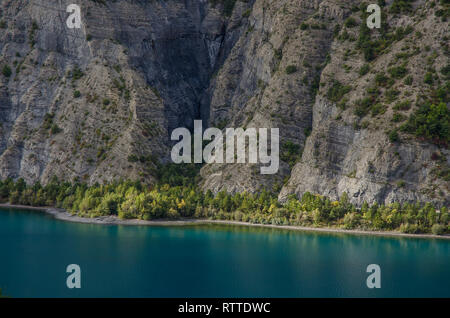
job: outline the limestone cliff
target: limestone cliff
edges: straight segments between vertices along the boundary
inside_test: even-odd
[[[82,13],[82,29],[68,29],[66,8],[72,1],[38,0],[10,1],[2,0],[0,7],[2,26],[0,30],[0,65],[11,67],[12,75],[0,77],[0,177],[23,177],[27,182],[46,181],[53,176],[70,180],[77,178],[90,183],[121,178],[139,178],[151,182],[156,160],[166,162],[169,158],[168,135],[174,127],[191,126],[194,118],[199,118],[201,97],[206,88],[222,48],[232,44],[234,38],[225,38],[225,34],[231,36],[233,32],[225,33],[225,20],[220,7],[213,8],[205,1],[77,1]]]
[[[0,178],[23,178],[28,182],[46,182],[53,176],[68,180],[78,179],[90,183],[126,178],[154,182],[156,162],[170,162],[170,132],[177,127],[192,128],[194,119],[203,119],[204,126],[280,128],[282,167],[277,175],[260,175],[258,165],[242,164],[206,165],[201,172],[203,189],[252,192],[268,188],[280,193],[281,200],[292,194],[300,196],[308,191],[336,198],[347,192],[353,202],[431,201],[449,205],[449,171],[450,155],[446,141],[425,138],[401,128],[426,100],[439,99],[448,102],[448,1],[394,0],[379,1],[383,13],[382,28],[372,30],[364,29],[367,3],[355,0],[155,0],[151,1],[123,0],[108,1],[78,0],[0,0],[0,132]],[[66,7],[75,2],[82,8],[82,29],[68,29]]]

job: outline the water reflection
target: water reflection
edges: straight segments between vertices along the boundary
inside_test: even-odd
[[[215,224],[163,227],[81,224],[55,220],[42,213],[10,211],[0,211],[0,284],[11,296],[114,297],[334,297],[365,297],[450,296],[450,275],[447,269],[450,264],[450,242],[443,240],[418,239],[294,231],[282,229]],[[68,291],[64,284],[66,264],[77,263],[82,267],[84,284],[82,290],[74,292]],[[367,264],[380,264],[382,271],[382,290],[368,290],[365,284]]]

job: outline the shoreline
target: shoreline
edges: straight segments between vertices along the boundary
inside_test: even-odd
[[[308,232],[337,233],[342,234],[378,236],[395,237],[420,238],[437,239],[450,239],[450,235],[418,234],[410,234],[391,231],[348,230],[336,228],[331,228],[323,227],[319,228],[288,225],[256,224],[239,221],[219,220],[197,219],[171,220],[154,220],[150,221],[135,219],[120,219],[116,216],[104,216],[92,218],[88,218],[72,215],[66,210],[52,207],[37,207],[21,205],[5,204],[0,204],[0,208],[13,209],[20,209],[40,211],[50,215],[57,220],[66,221],[76,223],[106,225],[133,225],[156,226],[182,226],[191,225],[214,224],[232,225],[253,227],[272,228]]]

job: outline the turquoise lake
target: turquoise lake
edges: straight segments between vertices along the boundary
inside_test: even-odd
[[[214,225],[171,227],[128,226],[81,224],[59,221],[41,212],[3,209],[0,213],[0,287],[6,295],[13,297],[450,297],[450,241],[436,239],[396,238],[388,237],[314,233],[262,228]],[[81,289],[67,289],[66,284],[66,267],[70,264],[78,264],[81,268]],[[381,268],[381,289],[368,289],[366,285],[366,267],[370,264],[378,264]]]

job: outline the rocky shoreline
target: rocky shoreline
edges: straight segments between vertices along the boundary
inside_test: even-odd
[[[35,207],[20,205],[4,204],[0,204],[0,208],[34,210],[44,212],[51,215],[58,220],[80,223],[106,225],[132,225],[155,226],[183,226],[187,225],[216,224],[272,228],[310,232],[337,233],[359,235],[391,236],[398,237],[419,238],[450,239],[450,235],[418,234],[411,234],[389,231],[376,231],[354,230],[349,230],[334,228],[320,228],[284,225],[254,224],[245,222],[222,220],[193,219],[173,220],[156,220],[150,221],[135,219],[121,219],[116,216],[104,216],[92,218],[86,218],[71,214],[65,210],[52,207]]]

